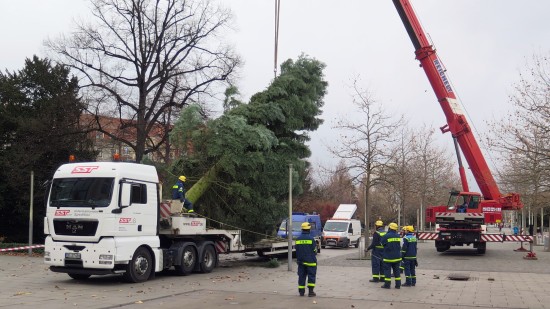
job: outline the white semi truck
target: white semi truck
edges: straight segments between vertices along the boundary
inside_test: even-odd
[[[93,275],[120,274],[129,282],[142,282],[154,277],[155,273],[173,267],[179,275],[187,275],[193,272],[209,273],[218,265],[218,253],[246,252],[255,251],[262,255],[278,254],[288,252],[288,240],[266,240],[249,245],[241,243],[241,231],[208,228],[206,219],[198,216],[172,212],[161,201],[159,180],[155,167],[143,164],[115,162],[94,162],[90,163],[71,163],[60,166],[54,175],[51,185],[44,224],[44,232],[46,236],[44,260],[52,271],[66,273],[73,279],[86,279]]]

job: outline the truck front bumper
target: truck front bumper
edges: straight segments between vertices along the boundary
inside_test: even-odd
[[[45,242],[44,263],[50,266],[51,271],[58,272],[80,274],[105,274],[116,273],[115,257],[116,255],[116,247],[114,239],[110,238],[104,238],[98,243],[54,242],[49,235]]]
[[[329,236],[325,236],[321,238],[321,245],[324,246],[344,247],[350,246],[349,245],[349,240],[347,237]]]

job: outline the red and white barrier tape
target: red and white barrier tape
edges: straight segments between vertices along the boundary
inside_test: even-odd
[[[0,252],[14,251],[21,250],[37,248],[42,248],[45,246],[43,245],[33,245],[31,246],[27,246],[11,248],[4,248],[0,249]]]

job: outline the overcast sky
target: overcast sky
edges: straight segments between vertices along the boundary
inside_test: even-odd
[[[327,64],[325,73],[329,86],[322,117],[326,120],[319,130],[311,135],[312,161],[314,165],[330,166],[336,163],[327,151],[326,145],[337,145],[337,135],[332,129],[336,120],[354,115],[350,85],[353,79],[359,75],[363,87],[391,114],[404,114],[413,126],[426,124],[437,128],[445,124],[445,119],[425,76],[414,57],[413,47],[392,2],[388,0],[281,0],[281,11],[279,41],[279,63],[289,58],[297,58],[302,52]],[[500,118],[511,108],[508,97],[512,92],[512,85],[519,80],[519,74],[534,54],[550,54],[550,1],[536,0],[411,0],[425,31],[433,41],[472,125],[484,133],[487,129],[486,121]],[[88,15],[88,0],[0,0],[0,26],[1,32],[0,69],[18,70],[22,68],[25,58],[35,55],[44,56],[43,39],[70,32],[73,19]],[[264,89],[273,78],[274,0],[219,0],[234,11],[236,32],[227,36],[245,62],[241,70],[238,85],[244,98]],[[453,156],[450,135],[437,135]]]

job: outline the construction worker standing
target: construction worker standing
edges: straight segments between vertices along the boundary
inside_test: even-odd
[[[405,229],[406,234],[403,238],[403,243],[401,251],[402,253],[406,283],[402,286],[415,286],[416,282],[416,276],[415,269],[418,264],[416,254],[417,256],[417,239],[415,235],[413,226],[406,226]]]
[[[179,176],[178,181],[173,185],[172,190],[172,198],[175,200],[179,200],[182,204],[182,212],[186,212],[192,213],[194,212],[192,203],[188,200],[186,199],[185,194],[185,188],[184,184],[186,181],[186,176],[181,175],[183,176]]]
[[[372,250],[371,264],[372,272],[372,279],[368,282],[383,282],[384,280],[383,263],[382,259],[383,247],[381,243],[381,239],[386,233],[384,229],[383,223],[380,219],[375,222],[375,227],[376,229],[372,237],[372,242],[367,249],[367,251]]]
[[[316,255],[316,244],[314,239],[310,234],[311,226],[309,222],[305,222],[301,224],[302,234],[296,239],[296,256],[298,267],[298,289],[300,297],[305,295],[306,277],[307,279],[307,284],[309,291],[308,296],[311,297],[317,296],[314,290],[316,279],[317,262]]]
[[[391,274],[393,269],[395,281],[395,288],[400,290],[401,282],[400,272],[401,254],[401,238],[397,232],[398,228],[397,224],[392,222],[388,226],[388,230],[386,234],[381,238],[381,243],[384,247],[383,251],[384,275],[384,284],[381,288],[390,289],[391,287]]]

